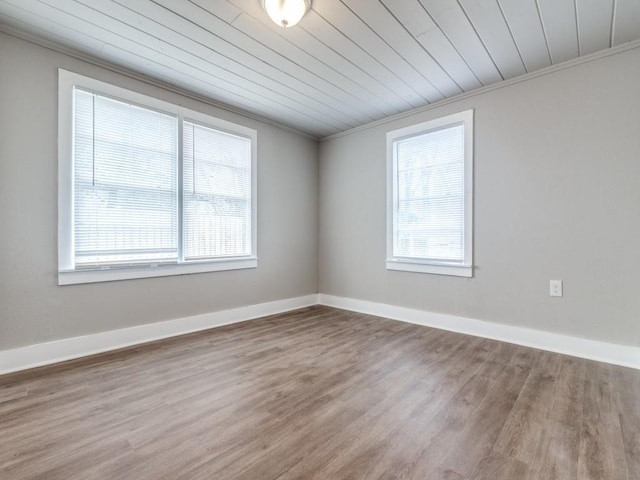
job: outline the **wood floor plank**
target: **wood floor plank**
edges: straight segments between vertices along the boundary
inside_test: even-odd
[[[584,409],[580,441],[580,451],[578,469],[578,475],[580,479],[591,480],[601,479],[620,480],[628,480],[628,473],[619,415],[612,389],[612,366],[589,361],[586,364],[586,372],[584,398]]]
[[[640,377],[636,371],[627,368],[617,367],[613,367],[613,388],[617,402],[617,411],[621,427],[628,473],[628,479],[640,479]]]
[[[446,362],[446,367],[440,364],[441,374],[432,376],[427,383],[428,387],[425,404],[413,414],[412,421],[395,429],[391,434],[391,448],[376,462],[371,462],[371,469],[367,478],[376,478],[391,470],[408,478],[412,478],[425,468],[425,464],[435,465],[444,454],[444,450],[437,447],[444,438],[444,434],[455,435],[463,426],[467,411],[474,401],[470,395],[480,398],[487,393],[486,389],[475,389],[475,385],[480,384],[491,385],[480,374],[496,368],[499,363],[495,360],[506,353],[507,359],[513,350],[510,346],[487,340],[482,340],[472,347],[456,351]],[[438,473],[432,471],[431,476],[453,476],[453,471],[449,469]],[[407,438],[412,439],[410,443],[406,442]]]
[[[455,441],[456,449],[452,451],[450,443],[448,453],[441,465],[450,468],[466,476],[470,476],[481,461],[489,455],[506,421],[516,402],[525,383],[531,372],[531,366],[536,352],[532,350],[518,350],[503,372],[495,380],[490,391],[477,406],[472,415],[466,420],[464,428]],[[459,452],[464,452],[463,456]]]
[[[313,307],[0,377],[0,479],[5,480],[109,479],[324,480],[368,479],[401,480],[589,480],[627,480],[640,478],[640,372],[498,342],[321,306]]]
[[[527,478],[529,474],[529,466],[523,462],[509,457],[496,455],[491,455],[481,459],[472,475],[468,478],[472,480],[510,480]]]
[[[569,428],[562,424],[553,420],[545,421],[539,428],[540,434],[538,444],[532,449],[530,457],[527,462],[530,467],[528,476],[524,476],[521,480],[576,480],[578,476],[578,464],[580,440],[580,430]]]
[[[542,436],[545,418],[552,402],[552,392],[556,379],[552,372],[556,369],[554,363],[549,363],[544,370],[536,368],[532,369],[521,391],[515,404],[504,425],[494,446],[492,451],[526,462],[536,448]]]
[[[430,419],[455,392],[459,385],[460,378],[471,374],[478,368],[474,361],[482,363],[479,356],[464,354],[466,349],[486,355],[492,350],[487,348],[480,339],[469,339],[455,344],[450,344],[445,348],[440,345],[433,345],[433,349],[440,352],[436,355],[423,355],[421,362],[414,370],[419,373],[419,380],[413,384],[412,389],[419,393],[419,402],[415,403],[409,421],[392,425],[387,432],[391,449],[396,446],[401,446],[402,464],[409,462],[413,459],[413,451],[407,446],[406,438],[413,438],[412,446],[418,445],[416,438],[421,432],[419,420]],[[306,479],[309,472],[317,472],[317,478],[327,477],[329,469],[337,470],[353,459],[348,452],[366,444],[371,421],[376,421],[385,416],[395,421],[393,416],[387,415],[386,406],[368,412],[368,416],[344,429],[329,442],[318,446],[313,455],[306,457],[279,478],[283,479]],[[378,392],[392,398],[396,395],[396,388],[391,384],[381,386]],[[388,470],[384,469],[380,474],[400,471],[399,465],[390,465]],[[399,430],[402,437],[399,442],[395,442],[390,432]],[[380,455],[376,463],[383,466],[386,462],[385,455]],[[375,478],[376,471],[370,472],[371,478]],[[457,361],[451,361],[454,357],[458,357]],[[391,380],[395,382],[396,374]],[[468,369],[464,368],[466,362]]]

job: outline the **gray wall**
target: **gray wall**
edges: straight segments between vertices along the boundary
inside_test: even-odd
[[[468,317],[629,345],[640,345],[640,48],[460,100],[356,133],[323,142],[320,146],[320,272],[319,289],[322,293]],[[475,108],[474,249],[475,276],[471,279],[385,270],[385,131],[471,108]],[[564,298],[549,298],[549,279],[564,280]]]
[[[319,173],[316,143],[293,133],[204,104],[0,33],[0,349],[4,349],[313,293],[324,293],[470,317],[631,345],[640,345],[640,283],[637,272],[640,262],[640,50],[634,50],[484,93],[320,144]],[[259,268],[249,270],[57,287],[57,259],[57,73],[58,66],[255,128],[259,136],[258,198],[259,204],[258,239]],[[475,277],[470,279],[385,270],[385,131],[475,107]],[[548,297],[548,280],[553,278],[565,281],[565,298]]]
[[[314,293],[317,289],[317,142],[272,126],[230,113],[0,33],[0,350],[57,339],[76,336]],[[57,67],[96,78],[257,129],[258,133],[258,247],[259,265],[257,269],[58,287],[57,282]]]

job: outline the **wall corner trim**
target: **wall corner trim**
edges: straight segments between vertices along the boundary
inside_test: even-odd
[[[323,294],[318,294],[318,304],[352,311],[449,331],[466,334],[578,357],[636,369],[640,369],[640,347],[620,345],[539,330],[496,323],[464,317],[438,313],[355,299]]]
[[[60,362],[117,349],[236,323],[285,312],[317,304],[317,294],[303,296],[285,299],[176,319],[146,324],[132,327],[31,345],[7,350],[0,350],[0,375]]]

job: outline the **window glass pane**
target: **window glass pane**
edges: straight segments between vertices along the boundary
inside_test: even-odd
[[[394,206],[393,256],[400,257],[460,262],[464,260],[464,125],[457,125],[394,141],[394,160],[396,164],[396,178]]]
[[[74,89],[74,222],[75,264],[79,266],[169,261],[177,261],[177,118],[169,115],[77,89]]]
[[[184,260],[195,260],[222,257],[250,256],[252,247],[251,238],[252,225],[251,204],[251,139],[230,134],[189,122],[185,122],[183,131],[184,139]]]

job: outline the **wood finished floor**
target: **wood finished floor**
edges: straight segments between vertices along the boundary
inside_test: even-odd
[[[322,479],[446,479],[529,480],[555,479],[640,480],[640,375],[638,371],[502,343],[319,306],[0,378],[0,479],[244,479],[251,480]]]

